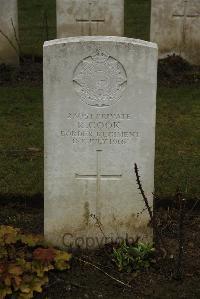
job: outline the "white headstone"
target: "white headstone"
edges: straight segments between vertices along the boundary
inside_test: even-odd
[[[124,30],[124,0],[62,0],[57,0],[57,38],[79,36],[103,35],[123,36]]]
[[[44,101],[45,141],[45,237],[55,245],[62,245],[63,239],[67,242],[71,241],[73,245],[88,246],[88,241],[92,247],[117,238],[134,237],[139,236],[144,240],[151,240],[152,236],[151,228],[148,227],[149,217],[137,186],[134,171],[134,163],[138,164],[144,189],[152,206],[152,194],[154,190],[154,157],[157,72],[157,46],[152,43],[120,37],[81,37],[63,39],[46,42],[44,46]],[[102,234],[101,229],[109,239],[105,240]]]
[[[199,53],[200,49],[200,0],[152,0],[151,27],[151,41],[157,43],[159,48],[159,54],[161,58],[165,57],[170,54],[175,54],[180,55],[191,63],[199,65],[200,63],[200,57]]]
[[[19,55],[17,54],[18,48],[16,38],[18,38],[18,15],[17,0],[1,0],[0,3],[0,65],[1,63],[12,64],[18,64],[19,60]]]

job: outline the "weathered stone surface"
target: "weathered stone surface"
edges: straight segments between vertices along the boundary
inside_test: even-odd
[[[18,49],[18,46],[16,40],[16,35],[18,38],[18,15],[17,0],[1,0],[0,7],[0,65],[1,63],[12,64],[18,64],[19,60],[18,54],[14,48]]]
[[[99,35],[118,36],[123,36],[124,32],[124,0],[62,0],[57,0],[57,37],[60,38],[64,37],[83,36]]]
[[[199,56],[200,48],[200,0],[152,0],[151,27],[151,41],[158,44],[160,58],[165,57],[170,54],[174,54],[180,55],[191,63],[199,65],[200,63],[200,54]]]
[[[134,161],[138,164],[144,189],[152,205],[152,193],[154,189],[154,160],[157,62],[157,48],[155,44],[133,39],[114,37],[82,37],[80,38],[68,38],[46,42],[44,46],[44,101],[45,139],[45,235],[47,239],[56,245],[63,245],[63,237],[66,245],[72,242],[73,246],[96,246],[120,237],[134,237],[139,236],[145,240],[151,240],[152,236],[151,230],[148,226],[149,218],[147,211],[143,211],[144,204],[137,188],[134,171]],[[100,229],[109,239],[105,240]]]

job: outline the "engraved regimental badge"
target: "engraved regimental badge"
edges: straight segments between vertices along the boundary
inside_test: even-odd
[[[96,107],[104,107],[112,105],[120,99],[122,94],[126,87],[127,83],[127,77],[126,72],[124,68],[121,63],[106,53],[101,51],[102,50],[98,50],[95,54],[88,57],[84,59],[79,63],[74,72],[73,78],[74,86],[82,101],[88,105]]]

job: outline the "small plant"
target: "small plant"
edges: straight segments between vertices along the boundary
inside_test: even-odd
[[[23,234],[20,230],[9,226],[0,226],[0,299],[4,299],[8,295],[12,294],[14,298],[25,299],[33,298],[35,292],[42,292],[42,288],[48,281],[47,273],[51,270],[55,269],[60,270],[64,270],[69,268],[69,261],[71,257],[69,253],[58,250],[57,249],[48,247],[41,236]]]
[[[144,269],[150,267],[150,266],[154,261],[153,259],[155,250],[152,245],[148,244],[138,243],[134,245],[128,245],[126,241],[123,241],[118,248],[113,248],[113,260],[117,266],[119,271],[121,271],[130,272]]]

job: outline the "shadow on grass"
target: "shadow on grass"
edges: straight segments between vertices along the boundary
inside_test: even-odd
[[[33,195],[19,194],[11,194],[13,193],[6,194],[0,193],[0,206],[5,207],[20,208],[24,207],[24,209],[38,209],[43,210],[44,208],[44,196],[42,193],[38,193]],[[179,207],[179,203],[176,197],[177,196],[173,196],[169,197],[155,198],[154,203],[154,209],[157,209],[156,210],[160,208],[166,209],[171,208],[177,208]],[[200,199],[196,198],[192,198],[185,200],[185,208],[188,209],[192,209],[195,205],[195,210],[200,210]]]
[[[9,207],[10,206],[16,208],[23,208],[21,207],[27,208],[31,208],[44,209],[44,198],[43,194],[39,193],[30,196],[23,194],[4,194],[0,193],[0,205],[3,206]]]

